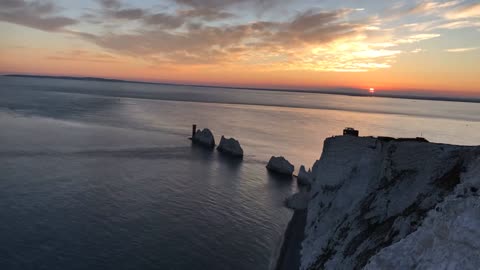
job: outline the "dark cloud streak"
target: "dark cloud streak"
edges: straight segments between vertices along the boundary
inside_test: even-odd
[[[121,6],[121,2],[118,0],[97,0],[97,1],[102,7],[107,8],[120,8]]]
[[[185,23],[184,19],[180,17],[171,15],[164,13],[155,13],[157,14],[152,14],[147,16],[143,18],[144,23],[148,25],[162,26],[162,28],[170,29],[174,29],[177,28],[181,26]]]
[[[234,14],[225,11],[209,8],[194,8],[196,9],[181,10],[178,12],[180,16],[187,19],[188,18],[198,18],[207,21],[212,21],[230,18],[230,17],[234,17]]]
[[[275,4],[280,2],[280,0],[174,0],[179,4],[196,8],[220,9],[231,6],[238,5],[250,5],[262,9],[269,7],[271,7]]]
[[[25,1],[11,0],[0,0],[0,6],[2,9],[5,8],[18,8],[24,6],[25,6]]]
[[[119,19],[123,19],[134,20],[142,18],[145,14],[145,11],[141,9],[135,8],[131,8],[133,9],[124,9],[116,10],[111,12],[112,17]]]
[[[29,2],[23,1],[1,0],[0,3],[0,21],[3,21],[45,31],[58,31],[67,26],[78,23],[75,19],[62,16],[57,16],[53,14],[59,9],[50,2],[41,2],[37,1]]]
[[[185,24],[194,20],[207,21],[215,21],[229,18],[234,16],[232,13],[212,8],[193,8],[177,10],[176,12],[172,14],[163,12],[155,13],[145,9],[137,8],[122,8],[119,2],[115,2],[116,4],[108,2],[100,1],[102,4],[103,10],[96,15],[96,16],[90,13],[83,16],[84,18],[93,23],[102,24],[102,18],[109,18],[117,20],[129,20],[142,22],[146,26],[153,26],[165,29],[175,29],[180,27]]]

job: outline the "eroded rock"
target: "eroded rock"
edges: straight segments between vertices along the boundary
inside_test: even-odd
[[[272,156],[267,165],[266,168],[271,171],[281,174],[288,175],[292,175],[294,170],[294,165],[293,165],[287,160],[282,156],[278,157]]]
[[[297,180],[298,184],[303,185],[311,185],[312,181],[312,173],[310,169],[309,168],[308,173],[303,165],[300,168],[297,178]]]
[[[308,192],[304,191],[300,191],[296,193],[285,199],[285,203],[286,207],[287,207],[294,210],[303,210],[307,208],[308,204]]]
[[[204,146],[213,148],[215,146],[215,142],[213,134],[209,129],[206,128],[202,130],[197,130],[197,131],[193,137],[192,140],[193,142]]]
[[[232,156],[239,157],[243,157],[243,150],[239,143],[236,139],[232,138],[228,138],[228,139],[223,136],[222,136],[218,147],[217,148],[218,151]]]

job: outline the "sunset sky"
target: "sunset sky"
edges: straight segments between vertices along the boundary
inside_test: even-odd
[[[69,0],[47,1],[0,0],[0,73],[25,73],[34,74],[88,76],[154,81],[264,87],[300,88],[309,89],[334,87],[371,88],[386,90],[435,90],[438,94],[446,93],[480,97],[480,2],[476,0],[440,1],[368,1],[308,0],[304,1],[272,0],[167,0],[163,1],[93,0],[73,1]]]

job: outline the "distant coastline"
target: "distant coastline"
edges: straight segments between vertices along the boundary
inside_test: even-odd
[[[366,97],[371,96],[368,92],[362,93],[360,89],[352,88],[332,88],[327,90],[321,89],[316,90],[298,89],[260,88],[262,87],[245,87],[225,86],[213,85],[191,84],[176,83],[154,82],[129,80],[113,79],[97,77],[87,77],[65,76],[36,75],[26,74],[5,74],[0,76],[7,77],[35,78],[42,79],[51,79],[74,80],[88,81],[129,83],[176,86],[185,86],[207,88],[213,88],[234,89],[258,91],[284,92],[299,93],[325,94],[336,95],[351,96]],[[392,94],[376,93],[374,97],[387,98],[394,98],[403,99],[420,100],[443,101],[459,102],[480,103],[480,98],[472,97],[447,97],[423,96],[403,94]]]

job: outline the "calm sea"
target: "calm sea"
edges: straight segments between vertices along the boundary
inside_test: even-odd
[[[283,199],[297,189],[295,182],[268,174],[264,167],[271,155],[283,155],[298,167],[303,163],[309,168],[321,154],[323,139],[341,133],[344,127],[351,126],[360,130],[361,135],[380,135],[400,137],[422,136],[434,142],[470,145],[480,145],[480,103],[469,103],[341,96],[317,94],[123,83],[46,79],[0,77],[0,269],[267,269],[292,213],[282,206]],[[210,128],[218,141],[222,135],[239,139],[246,155],[242,163],[192,145],[188,139],[192,124]]]

